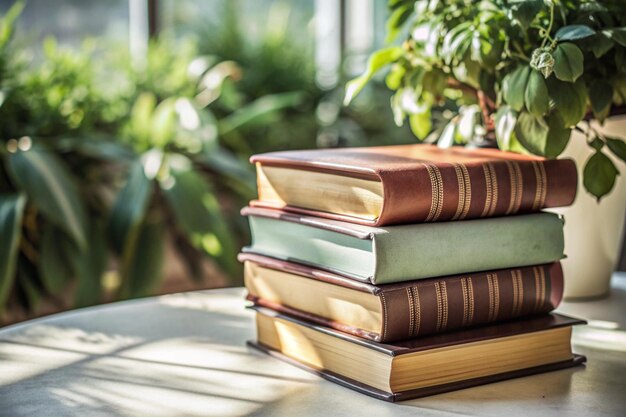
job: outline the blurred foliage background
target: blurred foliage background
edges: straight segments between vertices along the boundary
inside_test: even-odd
[[[349,107],[342,107],[343,82],[361,70],[357,61],[383,42],[370,32],[370,44],[354,52],[340,35],[336,51],[340,56],[335,83],[320,85],[315,21],[325,9],[314,1],[148,1],[152,26],[142,54],[133,53],[133,0],[108,2],[31,0],[27,2],[0,1],[0,261],[0,324],[74,307],[159,293],[241,284],[241,271],[235,255],[248,240],[248,228],[238,211],[255,195],[255,174],[247,159],[254,153],[283,149],[405,143],[415,140],[407,129],[396,129],[388,108],[390,95],[382,85],[373,82]],[[386,9],[368,1],[379,25],[386,19]],[[345,2],[337,2],[340,20],[346,18]]]

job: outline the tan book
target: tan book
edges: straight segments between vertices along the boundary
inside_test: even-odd
[[[251,344],[265,351],[311,371],[327,379],[371,396],[390,401],[397,401],[440,393],[506,379],[574,366],[583,362],[586,358],[571,353],[571,327],[582,321],[555,314],[461,331],[419,338],[391,345],[373,342],[303,321],[262,308],[256,308],[257,342]]]

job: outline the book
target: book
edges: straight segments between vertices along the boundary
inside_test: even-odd
[[[570,205],[576,196],[577,175],[574,161],[570,159],[548,160],[543,158],[500,151],[495,149],[471,149],[464,147],[441,148],[426,144],[392,146],[275,152],[255,155],[249,160],[257,166],[258,200],[251,202],[252,206],[279,208],[297,213],[377,226],[396,224],[458,220],[533,212],[544,208]]]
[[[239,258],[244,264],[244,283],[248,292],[247,299],[258,305],[341,331],[378,342],[394,342],[436,333],[534,315],[545,314],[555,309],[561,301],[563,292],[563,273],[559,262],[535,266],[475,273],[376,286],[305,266],[250,254],[240,254]]]
[[[375,285],[458,274],[470,271],[482,271],[550,263],[563,257],[563,221],[558,215],[544,212],[522,215],[470,220],[459,222],[444,222],[375,227],[301,215],[275,210],[249,207],[242,210],[243,215],[248,216],[252,234],[252,243],[244,251],[312,266]]]
[[[329,380],[371,396],[390,401],[397,401],[440,393],[515,377],[574,366],[585,361],[584,357],[571,353],[571,327],[583,321],[556,314],[418,338],[394,344],[383,344],[356,337],[259,307],[253,307],[256,311],[257,341],[251,344],[275,356],[288,360]]]

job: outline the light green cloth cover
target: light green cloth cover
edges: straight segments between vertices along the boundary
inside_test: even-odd
[[[564,245],[562,219],[555,213],[543,213],[450,222],[428,223],[370,228],[370,239],[362,239],[315,227],[287,221],[254,216],[249,217],[254,241],[248,250],[268,256],[299,262],[338,272],[365,281],[380,284],[480,271],[548,263],[562,258]],[[343,227],[351,227],[346,223],[341,223]],[[358,226],[358,230],[363,231],[364,226]]]

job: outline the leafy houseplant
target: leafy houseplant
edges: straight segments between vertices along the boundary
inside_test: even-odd
[[[601,122],[626,104],[626,5],[621,1],[521,0],[442,1],[438,0],[389,0],[391,14],[388,23],[388,38],[391,42],[406,28],[409,33],[400,46],[390,46],[374,53],[364,74],[346,85],[346,103],[351,101],[380,68],[391,67],[385,82],[394,93],[391,105],[397,125],[408,119],[414,135],[423,140],[438,141],[440,146],[468,143],[479,143],[495,138],[500,149],[531,153],[552,158],[562,153],[575,129],[583,132],[594,153],[586,162],[584,169],[584,187],[599,199],[611,191],[619,172],[607,153],[626,161],[626,144],[622,139],[604,135],[585,122],[592,118]],[[433,114],[445,107],[454,110],[447,123],[437,126],[432,123]]]
[[[92,292],[105,265],[105,252],[102,237],[102,215],[104,211],[100,191],[104,179],[100,174],[101,160],[81,154],[79,142],[69,138],[78,138],[96,127],[106,129],[105,102],[93,86],[93,73],[88,52],[78,54],[59,49],[53,41],[47,41],[44,47],[45,63],[30,71],[12,44],[13,24],[20,12],[22,4],[17,2],[0,21],[0,144],[0,262],[0,315],[8,301],[32,310],[40,303],[42,294],[49,294],[55,303],[66,290],[68,277],[75,276],[75,305],[90,304],[99,293]]]
[[[281,94],[284,98],[291,94],[293,98],[291,105],[285,105],[280,112],[270,113],[234,130],[230,130],[220,138],[224,146],[247,159],[251,154],[277,150],[345,146],[407,142],[411,140],[411,133],[402,129],[396,129],[391,115],[384,111],[390,94],[384,86],[377,82],[349,107],[341,107],[343,88],[327,91],[321,88],[316,82],[312,32],[299,39],[288,27],[297,6],[292,3],[281,1],[272,2],[267,15],[260,16],[237,13],[241,8],[235,0],[224,3],[217,22],[189,22],[200,52],[217,58],[221,61],[235,61],[241,70],[241,81],[226,80],[220,97],[212,107],[217,116],[230,118],[238,108],[267,95]],[[311,23],[298,21],[297,34],[303,33],[302,27],[312,28]],[[260,30],[250,30],[255,24],[261,26]]]
[[[22,6],[18,2],[0,21],[0,152],[0,321],[8,305],[11,311],[40,312],[43,299],[51,310],[94,304],[112,298],[126,298],[149,294],[160,283],[164,244],[170,239],[194,278],[204,273],[198,265],[209,255],[229,276],[238,276],[236,228],[240,220],[228,206],[241,206],[252,195],[254,175],[246,160],[238,158],[221,146],[218,137],[253,120],[263,119],[294,99],[279,95],[264,96],[226,117],[217,117],[209,108],[220,95],[224,80],[239,77],[240,70],[233,62],[220,62],[209,57],[197,58],[194,45],[174,45],[166,39],[152,43],[143,66],[133,67],[128,56],[113,66],[105,54],[92,54],[90,49],[77,53],[57,47],[53,40],[46,41],[41,64],[26,62],[12,42],[13,24]],[[103,279],[106,268],[117,264],[119,280]]]

